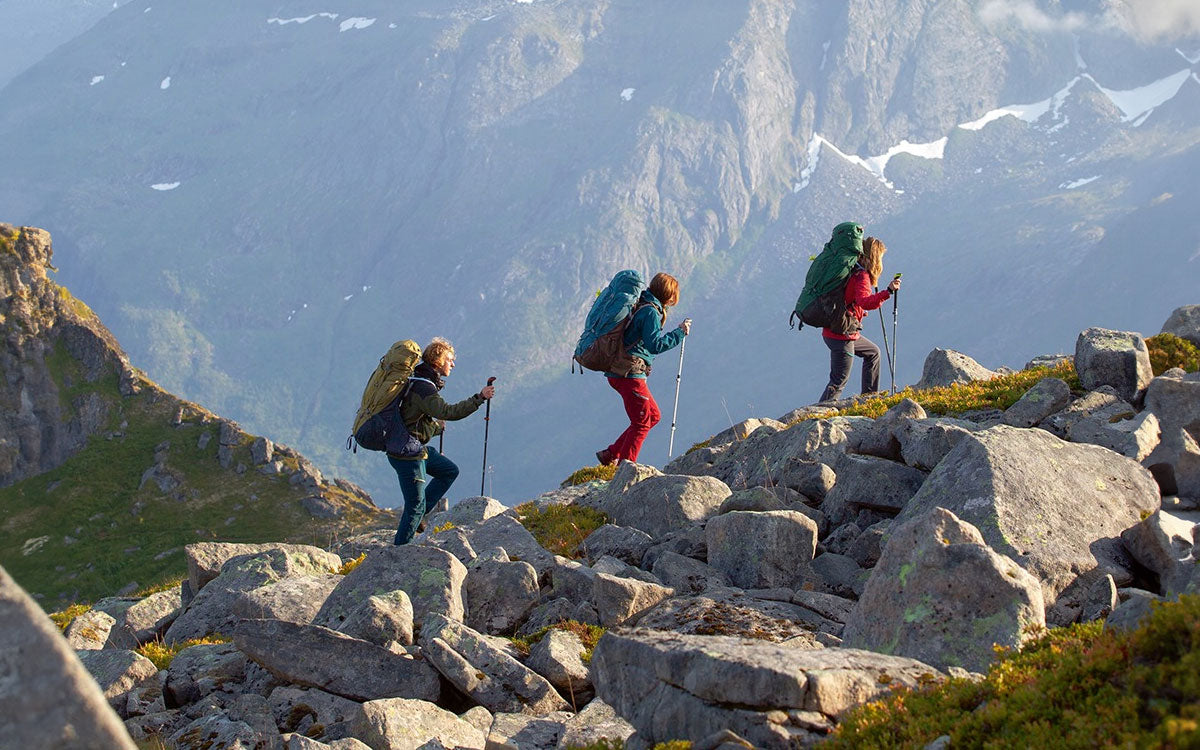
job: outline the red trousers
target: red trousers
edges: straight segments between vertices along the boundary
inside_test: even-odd
[[[631,424],[607,449],[616,460],[625,459],[636,462],[642,445],[650,429],[660,421],[661,415],[659,408],[648,388],[647,381],[641,378],[606,378],[612,388],[622,396],[625,409]]]

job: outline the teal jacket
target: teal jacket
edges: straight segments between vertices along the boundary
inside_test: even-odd
[[[663,305],[648,289],[642,292],[638,305],[643,305],[634,315],[626,329],[624,336],[624,343],[629,353],[644,360],[651,366],[656,355],[663,353],[679,345],[685,336],[683,329],[675,328],[664,333],[662,328],[663,318]],[[629,378],[647,378],[645,373],[626,375]],[[607,372],[606,377],[622,377]]]

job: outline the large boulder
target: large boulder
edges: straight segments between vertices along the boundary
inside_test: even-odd
[[[642,615],[637,622],[637,627],[683,634],[712,635],[729,635],[775,642],[788,641],[790,646],[797,648],[818,648],[822,646],[815,634],[841,635],[841,622],[833,622],[812,609],[789,602],[755,598],[735,589],[714,588],[701,595],[667,599]]]
[[[896,520],[901,524],[941,506],[979,530],[989,548],[1016,561],[1039,580],[1047,608],[1079,575],[1098,568],[1113,575],[1122,586],[1130,579],[1128,559],[1117,538],[1121,532],[1159,507],[1159,491],[1149,472],[1135,462],[1096,446],[1067,443],[1040,429],[1020,429],[1002,425],[966,435],[933,471]]]
[[[1,745],[16,748],[78,748],[82,750],[136,750],[136,746],[99,687],[46,614],[4,569],[0,567],[0,717],[4,717]]]
[[[109,635],[108,643],[109,647],[132,649],[161,637],[179,614],[181,609],[181,588],[177,586],[168,590],[149,595],[114,615],[115,623]]]
[[[1042,420],[1066,407],[1070,403],[1071,397],[1070,389],[1066,382],[1057,378],[1044,378],[1022,395],[1020,399],[1006,410],[1002,422],[1015,427],[1032,427],[1039,424]]]
[[[434,701],[440,696],[440,684],[436,673],[424,662],[323,627],[272,620],[247,620],[238,625],[233,634],[235,645],[250,658],[276,676],[290,683],[319,689],[354,700],[365,701],[381,698],[400,697]]]
[[[756,444],[748,457],[751,471],[744,482],[735,482],[730,486],[750,486],[763,485],[788,487],[808,497],[819,499],[824,496],[826,488],[822,486],[829,477],[819,470],[819,463],[830,467],[849,448],[855,431],[873,428],[874,421],[864,417],[838,417],[827,419],[809,419],[799,422],[786,430],[767,436]]]
[[[462,590],[467,570],[454,555],[439,549],[416,545],[399,545],[371,551],[365,560],[345,577],[329,596],[313,620],[313,624],[337,630],[351,613],[369,597],[397,590],[405,591],[411,601],[415,622],[420,622],[429,611],[443,613],[459,622],[465,617]]]
[[[724,575],[729,582],[741,588],[795,587],[801,580],[799,573],[802,564],[812,560],[815,554],[818,532],[816,523],[804,514],[789,510],[760,512],[734,511],[710,519],[705,527],[709,565]]]
[[[1076,343],[1075,368],[1084,389],[1093,390],[1102,385],[1110,385],[1121,398],[1132,403],[1139,402],[1153,377],[1148,350],[1140,334],[1093,327],[1081,332]]]
[[[105,648],[116,620],[108,613],[93,609],[73,618],[64,632],[68,644],[77,651],[86,650],[99,650]]]
[[[590,601],[595,607],[600,624],[606,627],[612,627],[623,623],[673,594],[673,590],[655,583],[600,572],[595,574],[592,580],[592,591]]]
[[[820,506],[832,524],[839,525],[853,519],[859,510],[864,508],[879,511],[888,515],[894,515],[900,512],[921,487],[927,476],[924,472],[901,463],[877,457],[847,454],[841,457],[835,465],[838,481]]]
[[[1170,333],[1187,340],[1200,348],[1200,305],[1186,305],[1174,310],[1163,325],[1161,331],[1163,333]]]
[[[350,723],[352,734],[373,748],[384,748],[391,750],[483,750],[485,743],[484,733],[455,715],[427,701],[398,698],[367,701],[363,703],[360,714]]]
[[[897,429],[896,436],[901,448],[901,458],[908,466],[925,471],[931,471],[953,448],[963,436],[978,429],[977,425],[969,421],[942,417],[938,417],[921,420],[913,420],[905,423]]]
[[[232,643],[200,644],[182,649],[171,661],[163,691],[167,706],[172,708],[187,705],[215,692],[232,692],[245,682],[248,658]]]
[[[78,654],[81,662],[104,692],[104,696],[119,714],[125,714],[128,695],[131,691],[157,678],[158,670],[149,659],[133,651],[117,649],[79,651]]]
[[[317,689],[288,686],[280,686],[273,689],[268,697],[268,703],[277,726],[283,732],[305,732],[315,725],[325,727],[355,718],[359,711],[360,703]]]
[[[539,601],[540,595],[537,573],[531,565],[523,561],[511,561],[503,548],[498,548],[483,553],[469,564],[464,589],[467,606],[466,622],[472,629],[491,634],[512,633],[524,620]]]
[[[1090,420],[1102,423],[1131,418],[1138,412],[1133,406],[1119,396],[1111,386],[1101,386],[1097,389],[1089,392],[1074,400],[1066,407],[1042,420],[1039,426],[1064,439],[1070,439],[1072,429],[1079,423]]]
[[[579,637],[575,633],[555,628],[546,633],[544,637],[531,647],[529,656],[526,660],[526,666],[544,677],[559,690],[560,694],[573,697],[590,694],[592,687],[588,666],[582,661],[586,649]]]
[[[1186,587],[1196,568],[1195,550],[1197,527],[1195,523],[1159,509],[1145,519],[1122,532],[1121,538],[1126,548],[1135,560],[1158,577],[1161,594],[1178,594]]]
[[[239,592],[233,603],[232,609],[234,614],[243,619],[277,619],[302,624],[310,624],[325,601],[344,577],[329,573],[318,575],[292,577],[248,591]]]
[[[611,745],[621,746],[635,732],[634,727],[620,717],[610,705],[597,698],[590,702],[574,716],[564,722],[564,726],[556,750],[563,750],[593,746],[605,740]]]
[[[244,593],[292,577],[329,575],[328,560],[323,551],[298,545],[268,546],[265,550],[229,557],[221,568],[221,574],[205,584],[166,631],[165,640],[171,644],[215,634],[228,634],[240,618],[235,612],[235,603]]]
[[[188,571],[188,580],[192,594],[196,594],[210,581],[219,576],[226,562],[235,557],[258,554],[270,550],[282,550],[288,553],[298,565],[306,559],[314,572],[334,572],[342,565],[341,558],[337,555],[309,545],[284,544],[247,544],[212,542],[201,542],[186,545],[184,550]]]
[[[999,374],[984,367],[969,356],[953,350],[936,348],[927,355],[923,365],[922,377],[915,387],[922,389],[968,383],[983,380],[990,380]]]
[[[684,635],[638,629],[627,631],[610,631],[603,636],[592,657],[593,678],[600,697],[636,728],[639,738],[650,744],[676,739],[696,742],[727,728],[759,747],[772,750],[808,746],[821,738],[829,731],[831,718],[854,705],[890,692],[897,685],[914,687],[939,675],[935,669],[912,659],[844,649],[800,650],[777,644],[733,637]],[[823,729],[814,733],[809,727],[823,724]]]
[[[638,529],[610,524],[604,524],[587,536],[581,547],[590,564],[606,555],[611,555],[632,565],[639,565],[645,552],[653,542],[651,536]]]
[[[564,729],[564,723],[572,715],[567,712],[557,712],[543,717],[535,717],[522,714],[502,713],[496,714],[489,728],[486,744],[488,750],[555,750]]]
[[[954,666],[983,672],[994,656],[993,646],[1019,647],[1030,627],[1045,627],[1045,618],[1040,586],[1036,579],[1011,560],[988,549],[978,530],[939,507],[900,526],[892,533],[843,634],[844,646],[912,657],[943,669]]]
[[[618,525],[639,529],[656,538],[706,519],[714,515],[731,492],[727,485],[715,478],[702,476],[663,475],[647,478],[635,484],[623,493],[610,499],[604,509]]]
[[[521,713],[538,716],[569,708],[549,682],[498,648],[477,632],[440,614],[434,613],[427,617],[421,629],[420,644],[427,660],[453,685],[481,705],[494,712]]]
[[[910,421],[925,419],[927,415],[923,407],[912,399],[904,398],[875,420],[873,425],[867,429],[856,431],[849,447],[852,452],[895,460],[900,459],[900,445],[897,439],[897,431]]]
[[[1147,458],[1158,447],[1161,437],[1160,423],[1155,415],[1148,410],[1138,415],[1125,419],[1108,420],[1088,419],[1076,423],[1070,430],[1070,441],[1075,442],[1087,443],[1104,447],[1139,462]]]
[[[414,624],[412,603],[407,594],[402,590],[395,590],[378,595],[370,596],[351,611],[338,627],[338,632],[385,647],[393,641],[405,645],[412,645],[414,635]]]
[[[460,528],[465,539],[474,550],[481,551],[499,547],[504,549],[510,558],[522,560],[532,566],[540,577],[554,565],[554,556],[540,545],[529,531],[512,515],[502,514],[487,519],[477,524]]]

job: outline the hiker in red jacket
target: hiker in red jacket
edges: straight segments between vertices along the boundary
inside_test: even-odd
[[[847,334],[839,334],[825,327],[822,331],[823,340],[831,352],[830,380],[820,398],[822,402],[837,399],[849,379],[854,356],[863,358],[862,389],[863,394],[877,391],[879,387],[880,353],[879,347],[857,331]],[[873,294],[883,267],[882,260],[887,248],[882,241],[868,236],[863,242],[863,251],[845,286],[844,298],[848,309],[861,324],[868,311],[878,309],[900,286],[900,278],[893,279],[885,289]]]

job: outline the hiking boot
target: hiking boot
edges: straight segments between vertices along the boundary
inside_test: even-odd
[[[599,450],[595,454],[600,464],[604,466],[611,466],[616,464],[617,460],[607,448]]]

